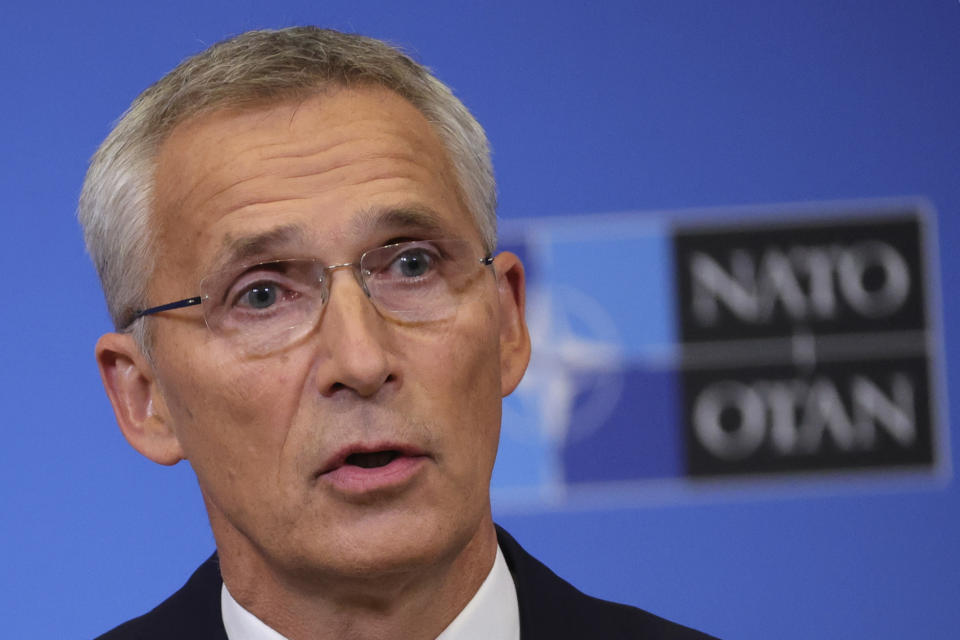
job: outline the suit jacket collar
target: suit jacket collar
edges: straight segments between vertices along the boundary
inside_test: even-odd
[[[707,640],[708,636],[673,623],[634,607],[604,601],[584,595],[526,552],[507,532],[497,526],[497,538],[516,586],[520,616],[521,640],[558,640],[590,637],[630,640],[641,638],[683,640]],[[218,558],[215,552],[195,572],[181,589],[149,613],[128,622],[101,636],[99,640],[227,640],[221,617],[220,592],[222,582]]]

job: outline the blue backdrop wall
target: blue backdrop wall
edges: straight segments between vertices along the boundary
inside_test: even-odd
[[[331,1],[131,2],[61,3],[43,1],[8,3],[2,13],[0,117],[0,208],[6,240],[0,258],[9,296],[0,323],[5,364],[0,370],[3,436],[0,452],[0,539],[5,560],[0,582],[7,638],[89,637],[149,608],[179,585],[214,546],[190,467],[159,468],[133,453],[117,430],[95,368],[92,344],[110,327],[95,274],[85,255],[73,211],[88,158],[135,95],[186,56],[230,34],[253,28],[311,23],[377,36],[405,45],[452,87],[485,125],[494,146],[503,220],[795,201],[920,195],[938,211],[939,257],[947,399],[944,428],[957,440],[947,416],[960,414],[950,374],[960,366],[957,242],[960,238],[960,4],[955,0],[800,2],[782,0],[476,3]],[[946,440],[945,475],[866,483],[845,479],[752,486],[599,504],[494,505],[500,521],[554,570],[590,593],[639,605],[727,638],[949,638],[960,628],[960,492],[949,471],[957,461]]]

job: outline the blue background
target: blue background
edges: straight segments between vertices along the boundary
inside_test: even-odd
[[[960,218],[960,4],[954,0],[807,2],[786,1],[498,2],[169,2],[145,4],[107,0],[95,3],[17,2],[3,7],[0,45],[3,250],[0,262],[8,287],[0,326],[4,358],[0,388],[4,439],[0,453],[0,536],[5,560],[0,585],[6,637],[87,638],[150,607],[178,586],[214,545],[189,467],[161,468],[139,457],[122,440],[96,374],[92,350],[109,321],[72,214],[87,160],[132,97],[184,57],[229,34],[255,27],[311,22],[403,42],[454,88],[487,128],[495,150],[503,218],[901,195],[926,195],[939,212],[940,271],[943,289],[944,359],[948,373],[960,364],[957,346]],[[557,572],[592,594],[630,602],[727,638],[950,638],[960,626],[960,516],[956,481],[899,475],[864,482],[841,477],[656,492],[632,502],[598,500],[522,511],[495,507],[503,524]],[[949,414],[960,415],[954,392]]]

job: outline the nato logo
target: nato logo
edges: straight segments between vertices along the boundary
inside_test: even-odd
[[[534,353],[525,380],[505,402],[501,447],[492,483],[497,503],[561,503],[573,496],[641,494],[654,488],[734,478],[760,483],[787,475],[909,471],[940,473],[947,457],[940,425],[940,337],[937,326],[933,216],[924,202],[874,201],[711,211],[540,219],[512,222],[501,230],[501,249],[518,253],[527,270],[527,314]]]

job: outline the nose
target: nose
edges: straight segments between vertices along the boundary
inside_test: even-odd
[[[362,397],[374,396],[385,384],[397,379],[388,347],[388,328],[350,269],[338,269],[329,272],[329,297],[325,306],[319,327],[323,353],[317,372],[317,382],[320,392],[325,396],[331,396],[346,391],[351,391]]]

